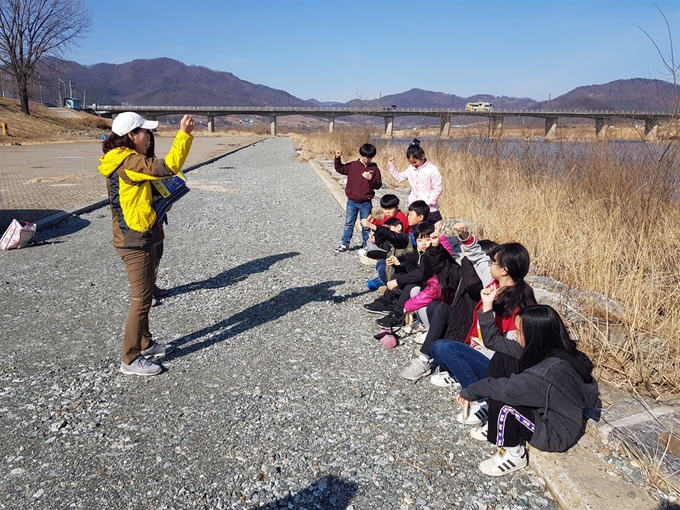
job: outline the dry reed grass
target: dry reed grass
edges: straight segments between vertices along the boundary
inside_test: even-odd
[[[454,152],[447,141],[426,141],[422,144],[430,160],[439,166],[444,180],[444,193],[439,201],[445,218],[465,218],[478,236],[502,242],[522,242],[531,252],[533,272],[555,278],[572,288],[593,290],[617,302],[624,311],[615,317],[597,302],[582,303],[581,312],[584,320],[574,325],[584,349],[592,355],[604,377],[648,392],[657,397],[666,392],[680,392],[680,288],[680,205],[677,194],[680,177],[680,147],[673,143],[653,145],[638,143],[597,143],[583,144],[486,141],[484,156],[472,154],[477,139],[470,137],[470,152]],[[304,136],[303,146],[313,153],[330,157],[335,149],[341,148],[347,160],[355,156],[360,145],[379,133],[367,129]],[[406,167],[404,146],[378,140],[377,164],[384,170],[389,156],[396,156],[400,170]],[[507,157],[508,143],[513,143],[513,157]],[[383,181],[394,184],[387,174]]]

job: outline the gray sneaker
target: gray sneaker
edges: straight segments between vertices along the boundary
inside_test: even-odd
[[[125,374],[145,376],[151,376],[159,374],[162,370],[162,366],[148,360],[142,356],[138,356],[132,363],[128,365],[121,361],[120,371]]]
[[[418,357],[412,360],[410,366],[401,371],[399,375],[404,378],[412,381],[416,381],[423,377],[428,375],[434,370],[434,365],[432,361],[424,361]]]
[[[175,346],[171,344],[160,344],[154,342],[150,347],[144,350],[139,354],[145,358],[157,358],[162,357],[169,354],[175,350]]]

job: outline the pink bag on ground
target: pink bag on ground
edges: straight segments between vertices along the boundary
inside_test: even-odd
[[[0,240],[0,251],[6,251],[25,247],[36,232],[37,224],[26,221],[21,221],[14,219],[12,221]]]

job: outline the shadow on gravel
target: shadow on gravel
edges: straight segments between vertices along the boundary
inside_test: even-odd
[[[37,232],[32,241],[38,244],[44,244],[53,238],[72,234],[81,230],[90,225],[90,221],[84,219],[78,216],[72,216],[69,218],[56,225]]]
[[[182,357],[250,330],[268,322],[273,321],[311,302],[322,301],[332,301],[337,304],[364,294],[368,291],[351,293],[343,296],[336,296],[333,287],[343,284],[345,281],[329,281],[310,286],[291,288],[283,291],[269,300],[250,307],[224,320],[171,342],[179,348],[169,358]],[[198,341],[185,348],[180,346],[198,339]]]
[[[358,487],[356,483],[330,475],[321,478],[315,483],[309,486],[296,494],[270,502],[265,505],[251,508],[250,510],[262,510],[274,508],[322,508],[328,510],[342,510],[346,509],[357,491]]]
[[[217,275],[201,281],[193,282],[169,289],[171,295],[177,295],[190,292],[201,289],[213,289],[225,287],[244,279],[250,275],[266,271],[275,263],[280,261],[300,255],[300,252],[289,252],[256,259],[223,272]]]

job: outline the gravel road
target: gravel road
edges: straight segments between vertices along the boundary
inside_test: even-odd
[[[390,352],[371,337],[377,327],[360,306],[374,298],[363,286],[372,273],[353,252],[334,256],[345,215],[307,163],[297,163],[291,141],[285,138],[268,139],[188,174],[191,191],[170,213],[165,256],[161,265],[160,286],[173,289],[173,295],[151,311],[151,327],[157,341],[177,343],[178,349],[165,363],[169,371],[148,379],[119,373],[122,328],[127,310],[128,288],[123,265],[112,246],[109,209],[96,210],[38,234],[45,244],[1,254],[2,346],[4,358],[0,368],[0,508],[107,508],[472,509],[556,508],[542,481],[529,470],[499,479],[484,477],[475,467],[494,450],[468,438],[468,430],[457,424],[452,393],[423,381],[415,385],[396,375],[410,361],[415,345],[409,342]]]

